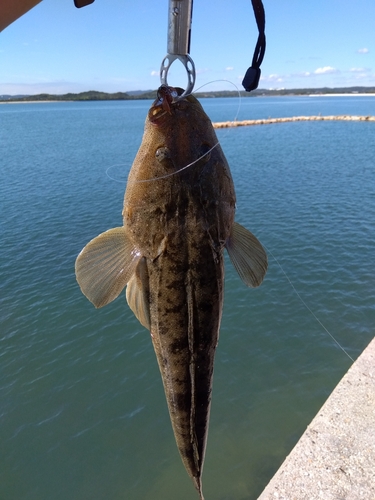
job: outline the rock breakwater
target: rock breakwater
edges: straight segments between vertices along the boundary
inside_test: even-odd
[[[365,116],[347,115],[325,116],[299,116],[293,117],[273,118],[252,120],[234,121],[219,122],[213,123],[214,128],[224,128],[246,126],[271,124],[291,122],[310,121],[375,121],[375,116]]]

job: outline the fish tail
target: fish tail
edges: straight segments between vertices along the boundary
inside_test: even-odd
[[[204,500],[203,492],[202,491],[202,482],[200,477],[195,477],[193,478],[194,484],[200,496],[200,500]]]

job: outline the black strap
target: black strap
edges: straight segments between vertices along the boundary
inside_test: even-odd
[[[261,73],[260,66],[263,60],[266,48],[265,25],[265,11],[261,0],[252,0],[252,4],[254,12],[259,33],[257,43],[255,48],[251,67],[249,67],[242,82],[243,87],[249,92],[256,89],[258,86]]]

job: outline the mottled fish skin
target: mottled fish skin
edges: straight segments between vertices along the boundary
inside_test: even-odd
[[[212,380],[215,350],[217,345],[222,312],[224,275],[223,250],[234,220],[235,206],[235,194],[229,167],[219,145],[196,163],[176,174],[158,180],[154,178],[175,172],[198,159],[218,142],[210,120],[197,100],[191,96],[170,105],[170,113],[157,105],[152,107],[146,124],[144,138],[130,174],[124,202],[124,224],[135,244],[146,258],[150,295],[151,336],[161,372],[176,442],[186,469],[195,482],[199,491],[206,443],[212,387]],[[163,148],[164,158],[155,165],[155,152]],[[138,183],[137,181],[155,179],[151,182]]]
[[[106,231],[89,242],[76,259],[76,277],[82,291],[96,307],[102,307],[115,299],[127,284],[126,295],[129,305],[138,319],[150,332],[161,374],[176,442],[185,467],[203,500],[201,480],[209,422],[215,349],[217,345],[223,304],[224,269],[223,252],[225,246],[236,269],[246,285],[254,287],[260,285],[267,270],[267,255],[254,235],[234,221],[235,209],[235,193],[230,170],[211,123],[198,101],[192,96],[174,100],[183,90],[162,86],[146,120],[143,139],[129,175],[124,201],[123,226]]]

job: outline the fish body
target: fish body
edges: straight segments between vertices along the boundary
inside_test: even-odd
[[[267,257],[261,245],[253,235],[234,221],[236,198],[230,170],[211,123],[200,104],[192,95],[179,100],[173,100],[181,90],[162,86],[148,114],[143,139],[129,175],[124,201],[123,227],[107,231],[90,242],[82,251],[76,260],[76,276],[83,292],[98,308],[105,305],[115,298],[127,284],[126,295],[129,305],[139,320],[150,332],[162,378],[174,434],[182,460],[200,495],[203,500],[201,480],[209,422],[215,349],[218,341],[223,302],[224,274],[223,250],[225,246],[241,277],[248,286],[258,286],[263,279],[267,266]]]

